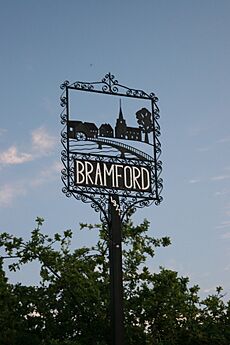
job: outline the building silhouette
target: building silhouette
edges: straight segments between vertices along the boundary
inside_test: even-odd
[[[127,126],[126,121],[124,118],[121,106],[121,102],[120,104],[119,115],[117,121],[116,120],[115,133],[115,137],[118,138],[124,139],[141,141],[141,129],[137,127],[133,127]]]
[[[70,138],[77,138],[79,133],[80,133],[84,134],[86,138],[97,138],[98,136],[98,130],[97,126],[93,123],[88,122],[76,121],[69,121],[68,132]]]
[[[109,124],[102,124],[99,129],[99,136],[104,137],[114,137],[114,132],[112,126]]]
[[[142,141],[142,132],[141,128],[137,127],[133,127],[127,126],[126,121],[124,118],[121,106],[121,101],[120,104],[119,113],[114,130],[111,125],[107,123],[101,124],[99,128],[93,123],[89,122],[85,122],[72,120],[73,121],[68,121],[68,134],[69,138],[80,140],[85,140],[88,138],[93,138],[95,139],[99,137],[103,137],[123,139],[129,140]]]

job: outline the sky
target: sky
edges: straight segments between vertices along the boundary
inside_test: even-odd
[[[153,272],[161,266],[178,271],[178,275],[189,276],[191,284],[200,284],[202,295],[214,292],[216,286],[223,285],[227,300],[230,299],[230,164],[229,154],[230,142],[229,96],[230,70],[229,66],[230,54],[229,34],[230,30],[230,2],[226,0],[160,0],[114,0],[69,0],[64,2],[59,0],[12,0],[6,1],[0,0],[0,43],[1,106],[0,141],[0,231],[8,232],[27,239],[35,226],[35,220],[38,215],[46,220],[42,231],[51,234],[71,228],[74,232],[73,247],[92,245],[97,239],[98,232],[78,232],[80,222],[99,223],[99,216],[91,207],[72,198],[67,198],[62,192],[60,151],[61,153],[60,134],[62,127],[60,123],[60,84],[64,81],[100,81],[108,72],[112,73],[121,84],[155,93],[159,99],[163,171],[164,186],[162,194],[164,200],[160,205],[138,210],[133,218],[135,225],[147,218],[151,224],[148,234],[156,237],[169,236],[172,241],[171,247],[159,249],[151,265]],[[33,264],[16,274],[8,273],[11,282],[20,281],[28,284],[35,283],[38,276],[38,268]],[[95,121],[93,102],[87,104],[89,112],[88,121]],[[108,121],[115,121],[112,113],[106,114]]]

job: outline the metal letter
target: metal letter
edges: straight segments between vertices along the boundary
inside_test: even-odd
[[[93,180],[92,179],[89,175],[93,172],[93,166],[90,162],[86,161],[85,163],[86,175],[86,184],[88,184],[88,180],[90,180],[90,183],[93,184],[94,184]],[[88,167],[90,168],[88,171]]]
[[[136,189],[141,189],[141,187],[137,179],[139,178],[141,174],[140,169],[134,166],[133,167],[133,187]],[[137,172],[137,176],[136,174],[135,172]],[[137,184],[137,188],[136,186]]]
[[[98,185],[98,179],[100,180],[99,184],[102,185],[103,185],[101,171],[100,165],[99,161],[96,165],[95,180],[95,185]]]
[[[83,184],[85,180],[85,177],[83,173],[85,169],[84,164],[80,161],[76,161],[76,183],[79,184]],[[82,179],[80,181],[79,175],[81,175]],[[79,168],[80,165],[82,169]]]
[[[147,190],[150,186],[150,181],[149,172],[146,168],[142,167],[141,168],[141,178],[142,190]],[[145,186],[144,172],[146,172],[146,179],[147,185]]]

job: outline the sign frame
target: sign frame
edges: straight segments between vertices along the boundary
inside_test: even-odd
[[[61,116],[61,123],[64,125],[61,133],[61,140],[63,147],[61,157],[64,167],[62,170],[62,180],[64,184],[63,191],[67,197],[73,196],[77,199],[90,204],[95,211],[100,212],[101,220],[109,222],[108,206],[110,195],[115,195],[119,197],[119,207],[121,220],[122,222],[129,213],[134,211],[138,208],[149,206],[154,202],[157,206],[162,200],[161,194],[163,186],[163,182],[160,176],[162,171],[162,163],[160,159],[161,151],[161,145],[159,139],[160,134],[159,115],[159,109],[157,105],[158,99],[154,93],[149,94],[142,90],[129,88],[120,84],[111,73],[107,73],[101,81],[97,82],[83,82],[79,81],[72,83],[65,81],[61,86],[63,92],[60,98],[63,109]],[[78,131],[75,137],[72,134],[75,128],[87,124],[89,129],[89,123],[83,123],[79,121],[72,121],[70,109],[70,93],[73,91],[107,95],[122,98],[145,100],[150,101],[149,121],[151,122],[148,129],[144,128],[145,132],[145,144],[152,147],[152,153],[148,154],[129,145],[123,143],[119,144],[118,134],[115,142],[104,138],[84,138],[85,133]],[[75,174],[75,160],[102,162],[106,164],[118,164],[143,166],[150,170],[151,189],[150,191],[107,188],[99,188],[95,186],[82,186],[76,185]],[[81,140],[84,144],[84,140],[91,140],[102,146],[109,143],[120,152],[120,156],[111,156],[103,154],[94,155],[86,151],[80,152],[73,148],[72,141]],[[93,124],[91,124],[91,133],[94,129]],[[137,120],[140,128],[141,120]],[[119,131],[119,139],[123,135]],[[133,156],[127,159],[128,154]]]

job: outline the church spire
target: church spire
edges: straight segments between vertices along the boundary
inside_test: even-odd
[[[120,121],[124,120],[121,106],[121,98],[120,100],[120,104],[119,115],[119,119]]]
[[[123,114],[121,104],[121,98],[120,101],[119,115],[116,122],[115,131],[115,137],[118,138],[125,138],[125,135],[127,128],[126,122],[123,116]]]

